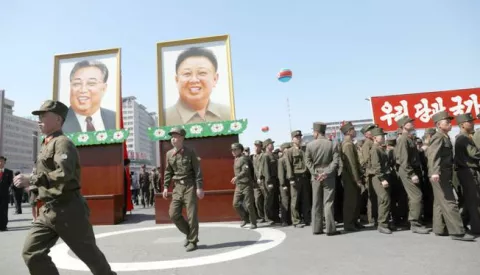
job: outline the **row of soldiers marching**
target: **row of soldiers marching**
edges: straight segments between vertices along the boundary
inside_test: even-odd
[[[361,131],[365,138],[362,144],[355,142],[356,131],[351,122],[344,122],[340,129],[345,137],[341,143],[335,143],[326,137],[326,123],[313,123],[314,140],[302,148],[302,131],[291,132],[292,142],[282,144],[276,155],[273,140],[256,141],[254,154],[250,155],[249,149],[238,143],[232,144],[232,152],[235,157],[234,168],[235,177],[231,180],[236,186],[233,204],[243,221],[242,228],[250,223],[253,229],[257,227],[257,221],[272,224],[292,225],[297,228],[311,225],[313,234],[337,235],[341,233],[336,229],[335,208],[340,209],[342,221],[346,232],[357,231],[365,227],[360,222],[360,215],[364,204],[368,204],[368,217],[380,233],[390,234],[400,226],[407,226],[413,233],[426,234],[432,232],[438,236],[450,236],[453,240],[474,241],[473,235],[480,234],[480,150],[473,141],[475,118],[469,113],[451,117],[447,111],[441,111],[432,116],[435,128],[427,129],[423,142],[415,137],[414,119],[405,116],[397,120],[400,131],[396,139],[385,140],[385,131],[374,124],[363,127]],[[449,137],[453,119],[457,120],[460,130],[454,146]],[[433,228],[427,228],[429,207]],[[462,216],[458,202],[460,197],[464,206]],[[363,203],[362,194],[368,194],[368,203]],[[458,182],[461,188],[454,189],[452,182]],[[335,193],[343,190],[343,197]],[[339,201],[344,201],[337,207]]]

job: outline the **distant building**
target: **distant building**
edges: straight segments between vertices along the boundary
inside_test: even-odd
[[[2,113],[1,118],[0,125],[2,133],[0,139],[1,144],[0,149],[0,155],[4,155],[7,159],[6,167],[14,171],[20,171],[23,173],[30,173],[32,170],[38,154],[40,146],[40,140],[39,135],[41,135],[38,125],[38,122],[30,118],[26,118],[14,115],[14,109],[15,101],[4,98],[0,111]]]
[[[158,125],[158,119],[156,113],[152,112],[148,112],[145,106],[137,102],[136,97],[132,96],[122,98],[124,128],[129,130],[130,134],[127,140],[127,149],[131,162],[132,170],[138,170],[143,163],[149,167],[159,167],[159,149],[158,142],[151,141],[147,134],[149,127],[154,127]]]

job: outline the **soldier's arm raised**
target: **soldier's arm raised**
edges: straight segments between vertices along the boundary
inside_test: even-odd
[[[343,149],[343,152],[352,171],[351,172],[353,176],[355,181],[358,182],[361,180],[359,162],[354,151],[355,149],[356,151],[355,145],[352,143],[346,143]]]
[[[411,177],[415,175],[414,171],[409,162],[408,153],[408,142],[406,138],[404,137],[400,137],[402,138],[399,138],[397,146],[398,150],[396,153],[397,162],[400,166],[400,167],[406,171],[408,176]]]
[[[54,148],[55,152],[53,158],[55,164],[56,170],[49,172],[41,172],[36,174],[31,177],[31,184],[38,186],[43,186],[47,188],[57,187],[66,183],[71,180],[76,176],[75,169],[77,169],[78,162],[78,152],[74,144],[70,140],[65,138],[66,139],[59,139],[55,141]]]
[[[171,152],[167,152],[166,157],[166,166],[164,172],[164,188],[167,189],[174,174],[173,167],[170,165],[169,160],[170,156],[171,158]]]
[[[195,151],[193,149],[191,152],[191,157],[192,167],[194,171],[195,178],[197,189],[203,189],[203,176],[201,168],[199,159]]]

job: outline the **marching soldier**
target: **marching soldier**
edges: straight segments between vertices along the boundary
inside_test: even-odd
[[[360,194],[363,183],[361,177],[361,171],[358,154],[356,147],[353,141],[356,136],[356,131],[351,122],[346,122],[340,129],[345,137],[341,145],[340,157],[343,163],[343,167],[341,175],[344,189],[343,208],[343,213],[344,231],[356,231],[364,227],[358,222],[360,214]]]
[[[468,211],[472,234],[480,234],[480,154],[480,150],[475,145],[471,136],[474,132],[474,125],[473,121],[476,119],[469,113],[459,115],[455,118],[461,130],[455,142],[455,148],[454,161],[460,183],[463,188],[464,202],[466,210]]]
[[[388,160],[388,164],[390,171],[389,183],[391,203],[390,207],[393,223],[397,226],[403,226],[407,224],[408,218],[408,198],[405,190],[401,181],[398,176],[397,171],[397,167],[395,153],[395,148],[397,140],[396,138],[387,140],[387,145],[386,152]]]
[[[374,128],[371,132],[374,139],[374,143],[370,152],[371,168],[374,175],[372,178],[372,183],[378,199],[378,232],[385,234],[391,234],[392,232],[389,227],[389,218],[391,198],[390,197],[390,188],[389,181],[390,175],[388,165],[388,158],[386,153],[382,146],[385,141],[385,134],[382,128]]]
[[[398,138],[395,150],[396,163],[398,167],[398,174],[407,193],[409,202],[409,216],[410,228],[413,233],[424,234],[429,234],[430,230],[423,227],[419,222],[422,211],[422,194],[419,177],[421,176],[420,162],[418,158],[418,153],[416,145],[411,135],[414,130],[413,119],[407,116],[402,116],[397,122],[399,126],[402,130],[402,134]]]
[[[254,203],[253,184],[253,180],[251,177],[251,170],[254,168],[250,166],[249,158],[244,155],[244,148],[242,144],[238,143],[234,143],[231,147],[232,153],[235,158],[234,165],[234,178],[232,178],[231,183],[235,185],[235,189],[233,201],[233,206],[243,221],[241,227],[245,226],[250,222],[251,224],[250,229],[257,229],[257,221]],[[248,213],[244,210],[248,210]]]
[[[278,161],[278,175],[280,186],[280,199],[281,203],[280,210],[282,223],[283,227],[292,224],[290,201],[291,201],[290,190],[289,190],[291,185],[289,182],[287,175],[287,164],[288,166],[286,152],[292,145],[288,142],[282,144],[280,150],[280,157]]]
[[[27,236],[23,250],[23,258],[31,274],[46,275],[60,274],[48,254],[59,238],[63,240],[77,256],[81,260],[87,265],[92,273],[97,275],[116,274],[111,268],[105,257],[96,244],[95,236],[89,219],[90,211],[85,199],[80,193],[80,180],[81,168],[77,149],[70,139],[62,133],[62,127],[68,112],[68,107],[59,101],[46,100],[37,111],[31,113],[39,116],[39,125],[45,137],[36,164],[36,172],[29,175],[21,174],[15,177],[14,182],[15,186],[20,187],[34,186],[38,187],[38,199],[44,202],[39,215],[33,224]]]
[[[341,234],[336,230],[336,226],[334,218],[334,210],[333,206],[335,195],[335,182],[338,164],[338,153],[334,144],[325,137],[326,128],[326,124],[322,123],[313,123],[313,132],[314,140],[306,145],[305,160],[306,165],[312,176],[312,190],[313,194],[312,213],[312,228],[313,234],[323,234],[323,219],[325,216],[326,230],[327,235],[331,236]]]
[[[370,124],[365,126],[360,130],[365,137],[365,139],[361,149],[362,153],[362,159],[360,164],[363,168],[365,179],[365,183],[364,192],[368,197],[366,202],[368,219],[370,223],[377,224],[377,219],[378,215],[377,210],[378,210],[376,194],[373,187],[372,182],[373,173],[370,167],[370,151],[373,145],[373,138],[370,131],[378,126],[375,124]]]
[[[174,188],[172,194],[172,199],[169,210],[169,215],[172,221],[180,231],[186,235],[186,239],[184,244],[187,252],[193,251],[197,249],[199,229],[198,214],[198,206],[197,197],[202,200],[204,196],[203,185],[203,178],[199,160],[194,150],[183,145],[184,139],[186,133],[183,128],[175,127],[170,130],[171,141],[173,148],[166,153],[166,166],[164,174],[164,183],[163,198],[167,200],[168,194],[168,188],[171,182],[174,181]],[[183,217],[182,212],[183,205],[186,207],[187,217],[188,221]]]
[[[142,165],[141,167],[141,171],[139,177],[140,188],[141,196],[141,202],[144,208],[149,205],[150,191],[150,175],[146,170],[146,165]]]
[[[254,141],[255,149],[255,154],[252,159],[254,170],[255,177],[254,178],[255,183],[254,184],[254,188],[255,204],[257,212],[257,216],[259,217],[261,223],[265,221],[265,205],[264,201],[265,191],[263,183],[264,177],[262,173],[263,171],[262,166],[263,168],[263,161],[264,157],[263,148],[263,142],[259,140]]]
[[[279,184],[278,179],[278,167],[277,158],[273,155],[274,142],[269,138],[264,141],[263,145],[265,149],[265,152],[263,156],[262,175],[264,179],[263,183],[265,192],[264,197],[264,201],[265,217],[271,226],[272,225],[279,221],[279,210],[275,203],[275,196],[279,196],[277,192]]]
[[[293,147],[285,151],[286,157],[286,169],[287,177],[290,183],[291,195],[291,202],[292,222],[295,228],[303,228],[306,223],[310,224],[311,199],[310,186],[310,179],[307,173],[307,168],[305,162],[305,154],[301,147],[302,133],[299,129],[291,133]],[[301,218],[303,217],[305,224],[301,223]]]
[[[452,127],[451,122],[452,118],[447,111],[441,111],[433,115],[432,119],[435,123],[437,127],[437,133],[432,136],[428,150],[428,168],[434,194],[433,232],[439,236],[445,236],[450,235],[453,240],[468,241],[474,241],[474,237],[466,233],[463,224],[452,186],[453,166],[453,147],[450,138],[448,134]],[[465,122],[469,118],[461,117],[461,121]]]

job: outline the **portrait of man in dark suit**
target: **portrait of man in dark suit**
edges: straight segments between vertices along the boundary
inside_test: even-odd
[[[70,108],[63,127],[64,133],[98,131],[116,129],[116,112],[105,108],[101,107],[103,98],[107,92],[108,85],[109,71],[105,64],[96,60],[84,60],[76,63],[70,73]]]
[[[5,164],[7,160],[7,158],[3,156],[0,156],[0,231],[6,231],[8,222],[8,206],[10,198],[10,188],[13,184],[13,171],[5,168]]]

